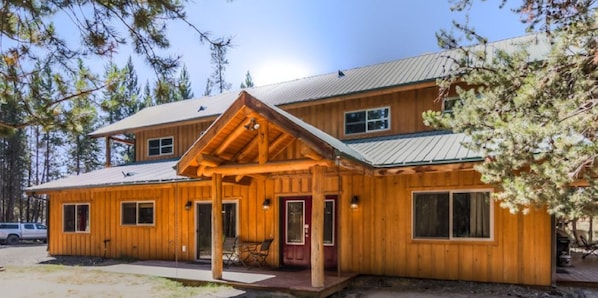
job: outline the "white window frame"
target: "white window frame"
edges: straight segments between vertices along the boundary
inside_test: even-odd
[[[121,226],[133,227],[138,226],[155,226],[156,212],[156,205],[155,201],[149,201],[145,200],[147,201],[121,201],[120,216],[120,222]],[[139,223],[139,205],[142,204],[146,204],[151,202],[153,211],[152,214],[152,223]],[[132,204],[135,203],[135,223],[124,223],[124,204]]]
[[[494,230],[495,226],[494,213],[494,204],[492,198],[493,189],[429,189],[431,190],[412,191],[411,198],[411,215],[412,219],[411,221],[412,225],[411,238],[415,241],[446,241],[457,242],[461,241],[478,242],[489,242],[494,241]],[[457,237],[453,237],[453,193],[472,193],[474,192],[482,192],[489,193],[490,197],[489,204],[489,213],[490,233],[488,238],[477,238]],[[449,225],[449,236],[446,238],[438,238],[416,237],[415,207],[415,194],[419,193],[425,194],[428,193],[449,193],[449,219],[448,217]]]
[[[152,138],[147,140],[147,156],[150,157],[173,155],[175,150],[174,143],[174,137],[172,136],[167,136],[169,137]],[[160,141],[159,142],[159,146],[157,147],[159,151],[159,154],[150,154],[150,149],[153,147],[150,147],[150,142],[156,140]],[[162,145],[163,140],[167,140],[168,139],[172,140],[171,141],[171,145]],[[168,147],[172,148],[170,153],[163,153],[163,149]]]
[[[89,203],[63,203],[62,206],[62,232],[65,233],[90,233],[91,229],[91,204]],[[73,206],[75,207],[74,218],[74,223],[75,231],[65,231],[65,215],[64,210],[65,206]],[[87,206],[88,213],[87,216],[88,216],[86,230],[82,231],[78,229],[77,223],[78,219],[77,218],[78,214],[77,212],[78,206]]]
[[[390,130],[391,124],[391,110],[390,106],[385,106],[381,107],[367,109],[348,111],[344,113],[343,119],[344,127],[344,135],[353,135],[367,133],[377,132]],[[360,112],[365,112],[365,130],[358,132],[347,132],[347,114],[356,113]],[[388,112],[388,117],[384,118],[376,119],[368,119],[368,111],[382,110],[387,108]],[[388,124],[387,128],[368,130],[368,122],[380,121],[381,120],[386,120]],[[352,124],[359,123],[358,121],[354,123],[349,123]]]
[[[446,113],[451,114],[453,113],[453,109],[452,108],[456,103],[458,101],[462,99],[458,96],[453,96],[451,97],[447,97],[443,99],[442,104],[442,113]],[[451,101],[456,102],[452,105],[451,109],[447,109],[446,104],[446,102],[448,102]]]
[[[305,233],[302,233],[302,241],[300,242],[294,242],[292,243],[288,241],[288,234],[287,236],[288,228],[288,214],[285,214],[285,237],[284,242],[285,240],[285,245],[305,245],[306,241]],[[285,209],[288,213],[289,206],[288,208],[289,203],[300,203],[302,204],[303,222],[303,226],[305,227],[306,208],[306,204],[307,204],[306,200],[289,200],[285,201],[285,205],[286,203]]]

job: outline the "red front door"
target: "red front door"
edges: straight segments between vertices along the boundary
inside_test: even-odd
[[[303,267],[309,268],[311,260],[311,219],[312,201],[310,196],[303,197],[289,197],[281,198],[281,205],[283,209],[282,216],[282,233],[283,265]],[[324,225],[324,243],[325,265],[327,269],[335,269],[337,264],[336,231],[336,196],[327,196],[325,202]]]

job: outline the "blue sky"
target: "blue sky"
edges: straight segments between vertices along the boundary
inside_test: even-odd
[[[204,31],[209,31],[215,36],[232,36],[234,47],[228,51],[229,66],[226,72],[226,79],[237,90],[247,71],[251,72],[256,85],[261,85],[348,69],[439,51],[434,33],[441,29],[450,29],[452,20],[463,20],[463,14],[449,11],[450,4],[448,0],[306,0],[301,1],[279,0],[196,0],[187,4],[187,11],[190,21]],[[182,55],[192,81],[192,88],[196,97],[203,93],[206,80],[212,72],[208,45],[199,43],[193,31],[180,23],[170,27],[171,53]],[[498,9],[499,1],[476,1],[469,22],[492,41],[518,36],[525,34],[525,27],[518,16],[507,9]],[[144,77],[144,66],[136,62],[141,83],[155,80],[154,76]],[[125,61],[129,54],[124,47],[116,61]]]

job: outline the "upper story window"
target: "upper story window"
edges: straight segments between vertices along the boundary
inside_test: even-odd
[[[149,139],[148,142],[148,156],[154,156],[169,155],[173,154],[174,150],[173,146],[173,137],[164,137],[166,138]]]
[[[154,202],[123,202],[121,212],[122,225],[154,225]]]
[[[87,202],[82,204],[63,204],[63,232],[90,232],[90,206]]]
[[[489,191],[447,191],[445,192],[418,192],[413,194],[413,239],[436,239],[459,240],[467,239],[484,240],[491,240],[492,223],[492,205]]]
[[[446,97],[448,98],[444,98],[443,103],[442,112],[445,113],[452,113],[455,106],[461,99],[458,97]]]
[[[388,130],[390,126],[390,108],[388,107],[357,111],[347,112],[345,114],[345,135],[352,134],[363,133],[379,131]]]

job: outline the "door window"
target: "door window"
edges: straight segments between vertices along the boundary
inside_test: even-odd
[[[286,216],[287,220],[286,235],[286,244],[304,244],[304,229],[305,225],[304,216],[305,210],[304,201],[287,201],[286,204],[287,204],[286,208],[287,212]]]

